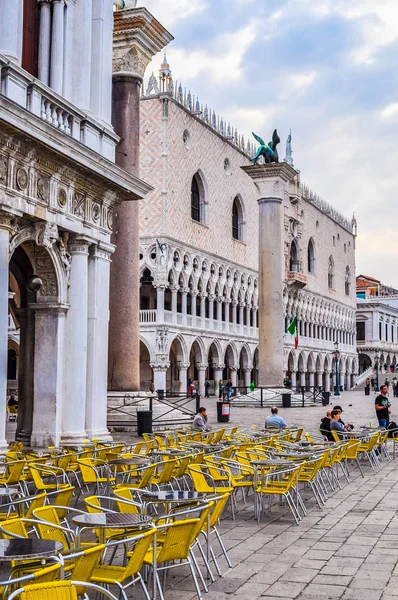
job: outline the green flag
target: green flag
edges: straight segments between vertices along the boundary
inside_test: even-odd
[[[287,329],[287,332],[292,335],[294,335],[296,331],[297,327],[297,319],[298,318],[294,317],[289,326]]]

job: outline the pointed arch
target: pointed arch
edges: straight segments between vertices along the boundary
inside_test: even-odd
[[[292,271],[298,272],[299,270],[299,251],[297,242],[294,238],[291,243],[290,250],[289,270]]]
[[[315,273],[315,265],[316,267],[315,259],[315,246],[314,239],[311,237],[308,243],[307,254],[307,268],[309,273]]]
[[[202,172],[199,169],[192,178],[191,183],[191,217],[194,221],[207,225],[207,186]]]
[[[233,239],[240,241],[245,241],[245,211],[243,202],[240,196],[238,194],[234,199],[232,205],[232,235]]]
[[[329,256],[328,263],[328,288],[332,291],[335,287],[335,269],[334,260],[332,256]]]

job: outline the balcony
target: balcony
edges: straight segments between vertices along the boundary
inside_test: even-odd
[[[101,124],[48,87],[21,68],[0,55],[0,96],[6,97],[65,135],[72,138],[111,161],[115,162],[115,149],[118,139],[112,129]]]
[[[294,271],[288,271],[287,274],[287,279],[288,283],[294,283],[298,285],[300,287],[305,287],[307,284],[307,277],[301,273],[297,271],[293,270]]]

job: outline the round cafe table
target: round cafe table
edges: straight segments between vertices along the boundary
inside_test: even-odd
[[[203,494],[195,491],[179,490],[175,491],[161,490],[152,491],[146,490],[140,494],[140,499],[146,511],[147,506],[151,504],[164,504],[166,514],[169,512],[171,504],[187,504],[206,499]]]
[[[106,512],[108,513],[89,513],[73,517],[73,522],[77,525],[76,534],[77,545],[80,545],[80,532],[85,529],[99,529],[100,533],[100,539],[98,543],[105,544],[106,540],[106,529],[123,529],[127,530],[136,529],[141,529],[150,525],[151,523],[151,518],[146,515],[127,513]]]
[[[63,550],[63,544],[52,540],[32,539],[25,538],[23,539],[12,539],[8,540],[4,539],[0,539],[0,561],[14,561],[49,558],[59,553]]]

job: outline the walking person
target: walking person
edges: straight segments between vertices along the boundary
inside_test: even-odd
[[[388,389],[387,385],[383,384],[380,388],[380,393],[375,399],[375,405],[376,415],[379,423],[379,427],[386,429],[389,423],[389,416],[391,411],[389,410],[390,404],[388,398]]]
[[[370,381],[371,385],[372,392],[373,391],[375,391],[375,379],[373,376]]]
[[[219,399],[222,399],[223,391],[223,384],[222,379],[219,379],[218,384]]]
[[[204,386],[205,390],[205,397],[208,398],[209,398],[209,393],[210,383],[208,379],[209,378],[206,378]]]
[[[232,382],[229,378],[226,385],[227,395],[229,400],[232,394]]]

